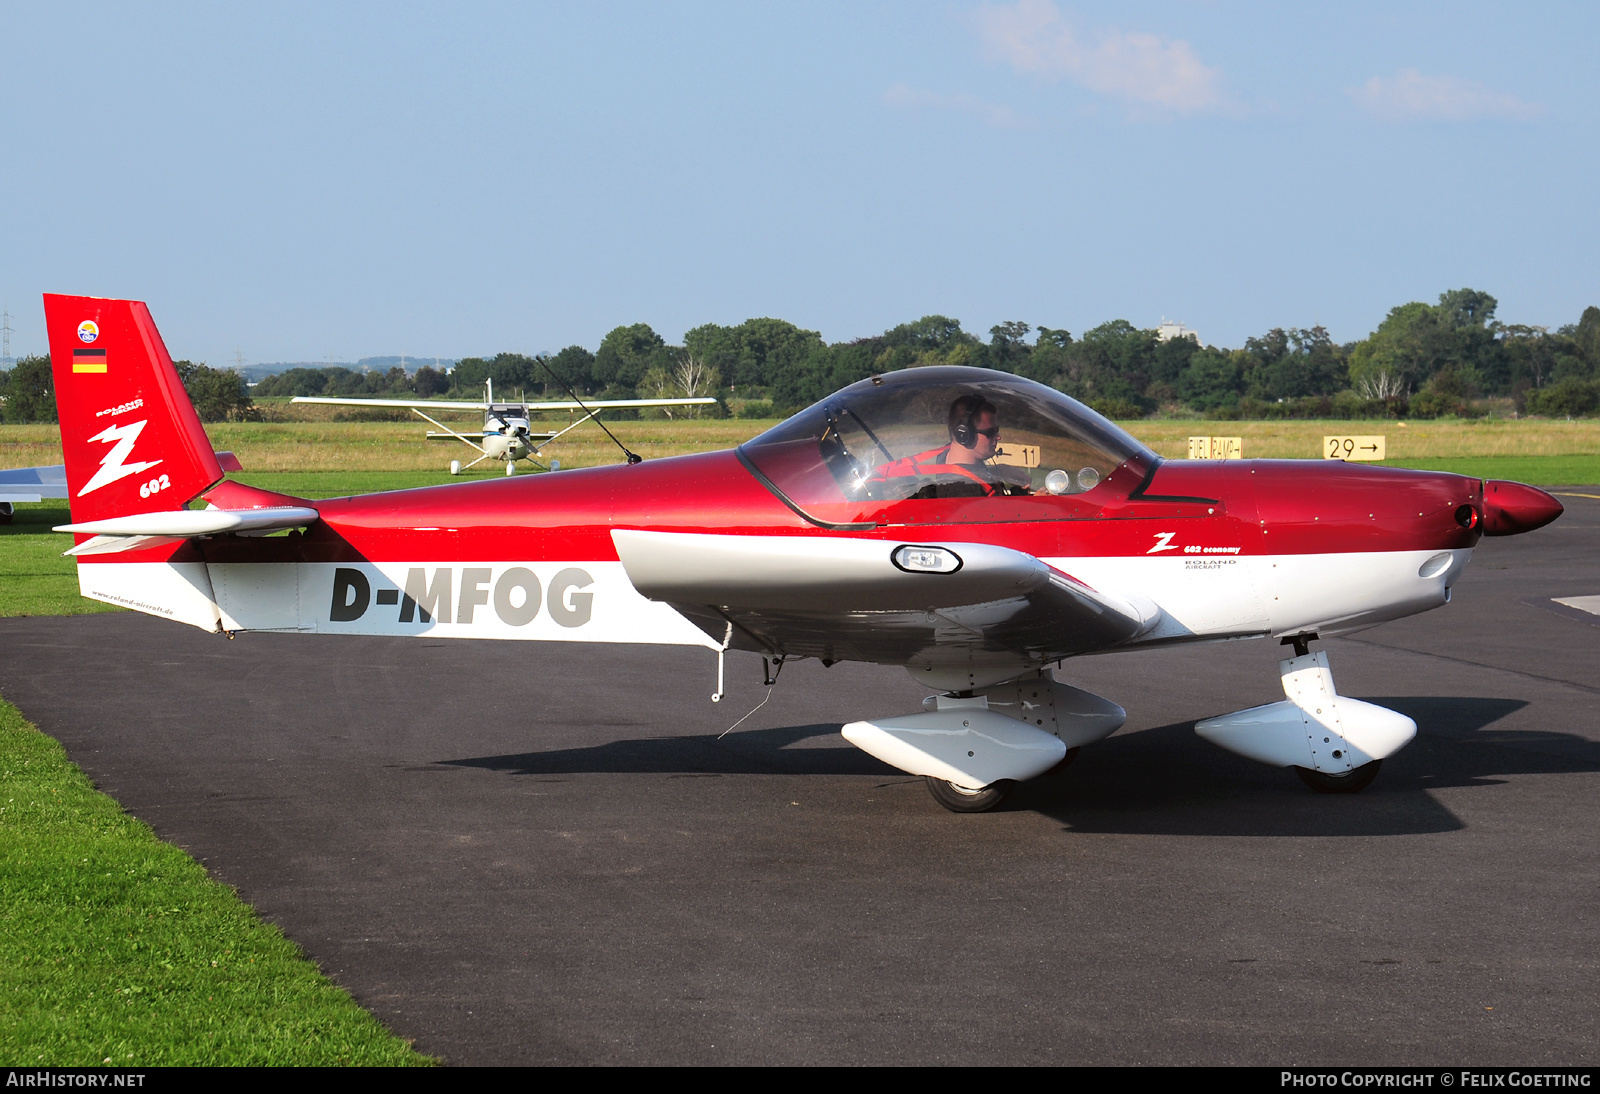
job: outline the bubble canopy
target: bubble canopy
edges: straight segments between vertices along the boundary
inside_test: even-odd
[[[1014,375],[977,368],[931,367],[909,369],[868,378],[829,396],[739,447],[741,459],[789,504],[818,523],[894,523],[936,519],[939,499],[1029,497],[1064,500],[1087,494],[1124,493],[1158,462],[1156,455],[1123,430],[1079,402],[1051,388]],[[1051,512],[1040,510],[1035,519],[1050,519]]]

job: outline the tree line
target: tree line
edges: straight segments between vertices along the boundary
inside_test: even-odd
[[[215,369],[202,364],[179,359],[174,365],[202,421],[248,420],[256,415],[248,385],[236,371]],[[3,402],[3,420],[9,423],[54,422],[58,420],[50,358],[42,354],[20,358],[11,370],[0,371],[0,398]]]
[[[1393,308],[1373,332],[1359,342],[1335,343],[1324,328],[1274,328],[1234,349],[1203,345],[1193,336],[1169,338],[1115,319],[1080,334],[1016,320],[994,325],[984,340],[950,317],[931,315],[872,336],[834,343],[784,320],[756,317],[736,326],[702,324],[673,346],[645,323],[620,326],[607,333],[595,351],[575,345],[542,357],[509,352],[463,359],[448,373],[430,367],[365,372],[341,367],[292,369],[261,381],[254,396],[362,396],[482,398],[484,381],[493,379],[497,397],[563,398],[569,390],[599,399],[716,395],[720,412],[752,417],[783,416],[873,373],[933,365],[970,365],[1014,373],[1057,388],[1115,419],[1132,419],[1171,411],[1220,418],[1342,418],[1467,416],[1485,413],[1494,401],[1519,413],[1552,416],[1600,415],[1600,307],[1587,307],[1577,322],[1555,328],[1500,323],[1494,296],[1467,287],[1442,293],[1436,303],[1411,302]],[[235,372],[179,361],[181,374],[205,421],[251,416],[251,392]],[[47,358],[26,358],[0,380],[7,421],[54,420]]]
[[[1474,289],[1443,292],[1435,304],[1413,302],[1395,307],[1366,339],[1340,344],[1321,326],[1274,328],[1234,349],[1203,345],[1192,336],[1163,340],[1158,332],[1115,319],[1075,336],[1070,331],[1013,320],[990,327],[987,340],[965,330],[958,319],[932,315],[869,337],[829,344],[818,333],[775,318],[755,318],[735,326],[703,325],[686,332],[681,345],[670,345],[646,323],[616,327],[592,351],[575,345],[543,358],[505,352],[492,358],[466,358],[448,375],[446,392],[457,398],[480,398],[484,380],[492,378],[497,392],[562,397],[566,387],[597,399],[715,394],[748,417],[783,416],[873,373],[931,365],[969,365],[1015,373],[1057,388],[1115,419],[1134,419],[1162,412],[1188,412],[1216,418],[1341,418],[1465,416],[1484,413],[1492,400],[1518,413],[1566,417],[1600,413],[1600,308],[1588,307],[1576,323],[1554,329],[1500,323],[1494,296]]]

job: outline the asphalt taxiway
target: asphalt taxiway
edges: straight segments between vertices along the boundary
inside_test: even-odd
[[[1410,713],[1421,732],[1359,796],[1316,796],[1291,775],[1224,753],[1193,736],[1194,719],[1278,698],[1277,647],[1260,641],[1077,659],[1061,677],[1125,705],[1130,724],[1062,772],[1021,787],[998,813],[959,817],[940,808],[920,784],[843,742],[841,721],[916,710],[923,693],[901,670],[802,662],[788,667],[770,703],[734,734],[717,736],[761,698],[758,660],[729,657],[730,698],[713,706],[714,655],[697,649],[244,635],[233,641],[133,614],[0,620],[0,690],[122,804],[231,885],[396,1032],[451,1063],[923,1063],[1594,1064],[1600,1057],[1600,617],[1552,601],[1600,593],[1600,499],[1564,498],[1569,511],[1549,529],[1481,544],[1449,607],[1326,644],[1341,691]]]

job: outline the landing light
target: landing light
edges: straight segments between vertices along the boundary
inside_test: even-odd
[[[957,572],[963,565],[961,558],[952,551],[942,547],[928,546],[902,545],[891,553],[891,561],[900,570],[911,573],[938,573],[947,574]]]

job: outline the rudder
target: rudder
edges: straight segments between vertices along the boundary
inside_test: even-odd
[[[74,523],[142,513],[178,510],[223,477],[223,470],[144,302],[44,294],[44,302],[72,519]]]

